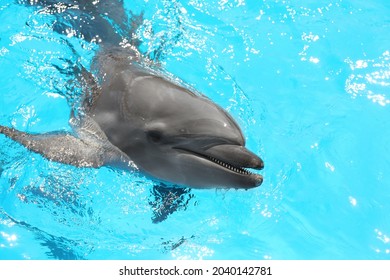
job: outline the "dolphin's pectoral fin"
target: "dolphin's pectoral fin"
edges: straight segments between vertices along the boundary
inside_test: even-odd
[[[76,133],[78,137],[68,132],[61,131],[42,134],[32,134],[16,130],[16,129],[3,126],[0,126],[0,132],[34,152],[38,153],[50,160],[79,167],[92,167],[97,168],[106,165],[121,167],[130,166],[130,162],[129,158],[109,142],[101,130],[93,131],[94,125],[88,120],[83,122],[83,126],[77,129]]]
[[[153,200],[149,201],[149,204],[153,207],[153,212],[152,223],[159,223],[167,219],[169,215],[170,215],[179,210],[185,210],[189,202],[194,196],[190,193],[190,189],[186,188],[174,187],[169,187],[162,183],[154,186],[151,192],[151,196]]]
[[[101,156],[101,152],[94,147],[92,149],[88,143],[78,138],[67,132],[61,132],[63,131],[41,134],[31,134],[7,127],[0,126],[0,132],[34,152],[38,153],[50,160],[80,167],[99,167],[103,165],[103,161]]]

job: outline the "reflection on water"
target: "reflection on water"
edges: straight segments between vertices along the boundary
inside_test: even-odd
[[[384,106],[390,104],[390,99],[388,89],[390,86],[390,51],[386,51],[377,59],[370,59],[353,61],[349,59],[346,60],[352,72],[346,81],[346,92],[350,94],[355,98],[359,96],[365,96],[374,103]]]

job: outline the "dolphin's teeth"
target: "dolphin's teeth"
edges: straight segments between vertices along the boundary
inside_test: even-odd
[[[237,173],[247,175],[253,174],[244,168],[236,167],[228,163],[222,161],[218,159],[208,156],[206,157],[211,161],[215,162],[215,163],[228,169]]]

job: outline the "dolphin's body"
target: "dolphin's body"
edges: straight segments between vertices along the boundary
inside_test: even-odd
[[[173,81],[165,75],[152,70],[144,65],[142,57],[136,50],[122,48],[106,43],[97,54],[92,67],[96,78],[90,73],[83,73],[84,84],[92,93],[85,96],[82,108],[77,108],[77,118],[72,114],[70,122],[74,132],[58,132],[43,134],[30,134],[0,125],[0,132],[20,143],[29,149],[51,160],[81,167],[93,167],[110,166],[123,169],[132,169],[137,168],[144,173],[156,179],[178,185],[199,188],[221,187],[226,188],[252,188],[260,185],[263,180],[262,175],[250,173],[246,168],[263,169],[263,160],[245,148],[245,139],[238,125],[227,112],[201,94],[195,93],[186,87]]]

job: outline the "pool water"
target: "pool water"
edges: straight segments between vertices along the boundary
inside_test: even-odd
[[[390,259],[390,3],[386,0],[356,1],[348,0],[306,1],[252,0],[189,1],[125,0],[125,8],[135,14],[144,13],[144,20],[136,34],[142,42],[138,49],[160,63],[162,68],[198,90],[229,111],[240,124],[247,139],[247,146],[261,156],[265,161],[264,181],[260,188],[248,190],[172,190],[156,187],[156,183],[140,174],[120,172],[108,168],[82,169],[49,161],[0,134],[0,259]],[[33,7],[18,4],[12,0],[0,0],[0,124],[26,131],[40,133],[58,130],[70,130],[68,120],[70,111],[69,100],[76,103],[82,94],[82,90],[72,83],[74,65],[81,65],[88,69],[99,45],[79,39],[71,34],[61,35],[53,31],[52,24],[56,16]]]

